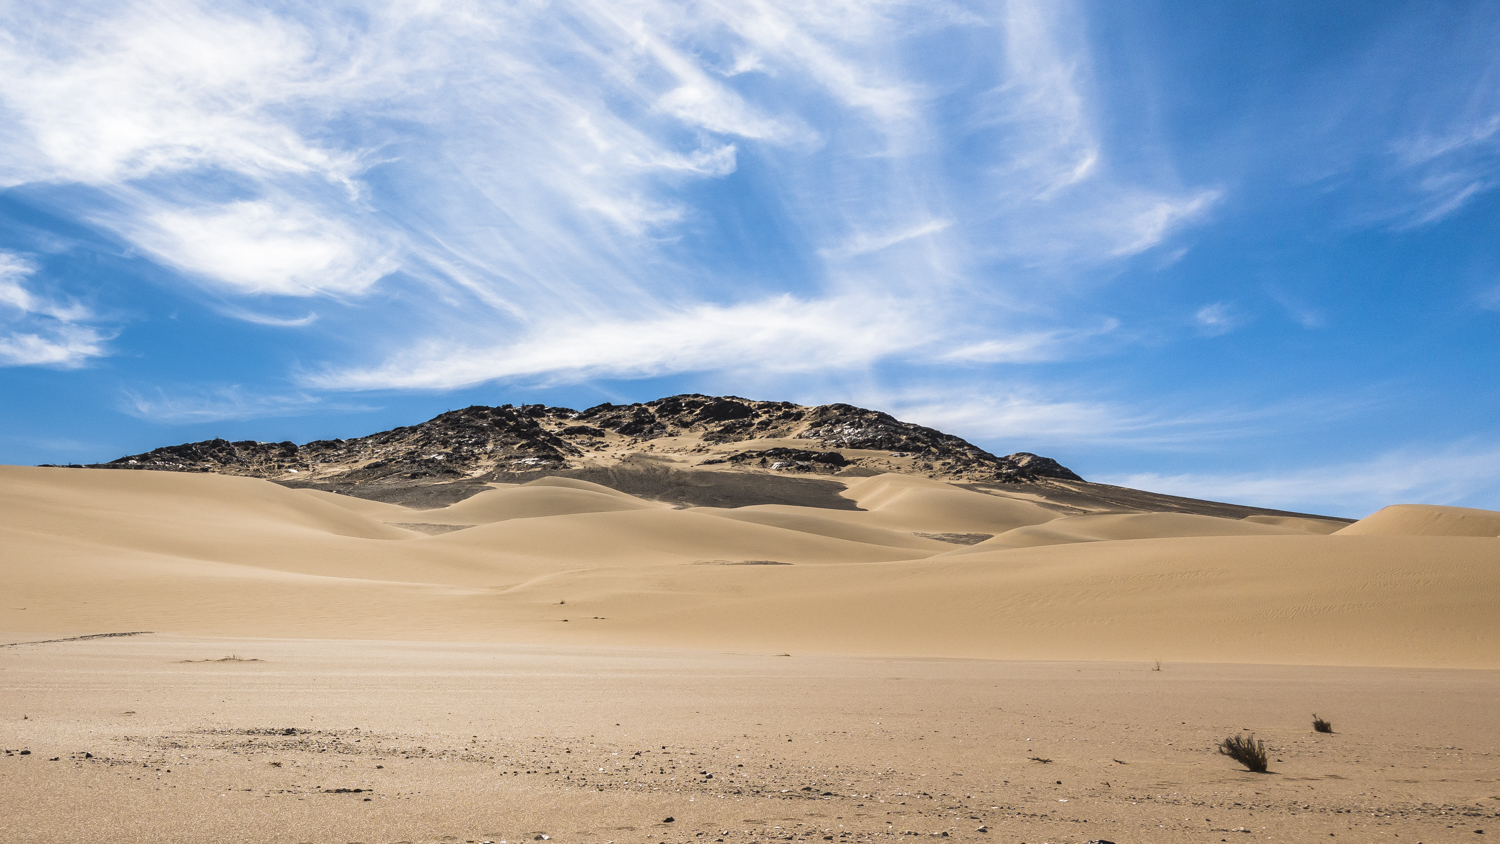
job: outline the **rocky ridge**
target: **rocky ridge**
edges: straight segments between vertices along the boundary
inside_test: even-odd
[[[1045,479],[1082,480],[1052,459],[1025,452],[998,457],[956,436],[896,419],[888,414],[844,404],[815,406],[700,395],[682,395],[629,405],[602,404],[582,411],[541,405],[474,406],[444,413],[427,422],[352,439],[291,443],[231,442],[220,439],[170,446],[96,465],[101,468],[207,472],[282,480],[315,480],[359,484],[376,481],[485,479],[590,466],[607,466],[648,453],[683,465],[775,473],[858,474],[897,471],[948,480],[1012,483]]]

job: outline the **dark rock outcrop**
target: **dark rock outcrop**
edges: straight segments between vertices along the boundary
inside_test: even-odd
[[[321,440],[305,444],[215,440],[166,447],[101,464],[106,468],[212,472],[279,479],[313,478],[350,484],[402,479],[413,482],[471,480],[606,464],[622,450],[636,453],[663,438],[690,435],[709,445],[795,439],[818,448],[796,449],[781,445],[716,456],[703,461],[771,471],[889,471],[893,460],[902,459],[901,469],[943,479],[1004,483],[1045,479],[1082,480],[1052,459],[1022,452],[1000,458],[954,435],[895,419],[888,414],[843,404],[812,407],[731,397],[682,395],[631,405],[602,404],[582,411],[536,405],[490,407],[475,406],[444,413],[424,423],[348,440]]]

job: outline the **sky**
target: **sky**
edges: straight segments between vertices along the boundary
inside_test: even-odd
[[[961,435],[997,454],[1028,450],[1055,458],[1091,480],[1216,500],[1355,518],[1396,502],[1500,508],[1500,45],[1500,7],[1492,2],[966,2],[878,0],[219,2],[0,2],[0,464],[89,463],[203,438],[305,441],[365,435],[473,404],[537,403],[582,408],[690,392],[817,404],[846,401]]]

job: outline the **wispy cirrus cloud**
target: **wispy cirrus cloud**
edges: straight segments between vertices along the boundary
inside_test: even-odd
[[[85,3],[67,18],[18,7],[6,21],[15,37],[0,46],[0,184],[84,186],[79,220],[104,229],[253,323],[267,298],[322,298],[374,317],[385,362],[327,361],[318,384],[437,389],[483,379],[786,365],[789,350],[819,349],[825,363],[862,367],[892,355],[942,356],[976,326],[1025,322],[994,303],[1047,299],[1051,287],[1025,278],[1026,267],[1108,264],[1152,248],[1205,217],[1220,196],[1218,188],[1181,186],[1170,175],[1118,168],[1101,131],[1088,45],[1073,7],[1018,0],[994,8],[952,3],[823,4],[572,0],[543,6],[350,0],[320,9],[144,0]],[[778,231],[776,273],[759,271],[758,243],[710,245],[703,232],[740,226],[704,195],[738,189],[746,155],[758,161],[754,192]],[[913,45],[942,32],[992,38],[1002,49],[976,52],[977,77],[914,59]],[[599,327],[620,342],[589,345],[580,327],[553,354],[536,338],[555,325]],[[1021,362],[1026,355],[988,340],[968,347],[968,360]],[[857,336],[874,323],[907,327],[878,343]],[[986,162],[955,176],[952,159],[958,146]],[[779,330],[749,330],[737,314],[759,314],[781,322]],[[623,337],[681,331],[677,348]],[[1019,344],[1039,346],[1050,329],[1018,328]],[[806,338],[844,337],[846,352]],[[695,329],[671,313],[705,315]],[[321,321],[272,319],[308,330]],[[971,114],[954,133],[950,115]]]
[[[1470,506],[1493,510],[1500,505],[1500,449],[1477,442],[1461,442],[1438,448],[1413,447],[1389,451],[1373,459],[1248,473],[1163,475],[1151,473],[1137,473],[1098,479],[1107,483],[1189,497],[1214,499],[1282,509],[1340,508],[1335,514],[1358,519],[1381,507],[1396,503],[1417,503]]]
[[[1000,337],[971,342],[937,355],[937,360],[961,363],[1030,363],[1062,359],[1082,348],[1095,339],[1116,331],[1121,324],[1115,319],[1106,319],[1098,327],[1079,329],[1056,329],[1041,331],[1026,331],[1004,334]]]
[[[878,359],[926,344],[925,322],[917,313],[902,313],[885,303],[864,301],[805,301],[786,296],[728,307],[696,306],[628,320],[555,326],[504,344],[474,347],[435,342],[373,367],[325,370],[306,374],[301,380],[307,387],[327,390],[450,389],[498,379],[519,379],[566,383],[598,378],[636,378],[693,372],[749,370],[788,373],[863,367]]]
[[[1227,302],[1215,302],[1199,308],[1194,314],[1192,322],[1199,333],[1205,336],[1217,336],[1231,332],[1241,324],[1243,320]]]
[[[1420,134],[1397,145],[1396,154],[1403,167],[1414,175],[1413,187],[1420,198],[1413,211],[1406,215],[1404,227],[1415,227],[1437,222],[1457,212],[1477,197],[1500,187],[1500,110],[1487,114],[1466,114],[1440,134]]]
[[[942,388],[870,389],[852,390],[848,400],[887,410],[900,418],[958,434],[975,441],[1009,448],[1020,442],[1036,448],[1077,447],[1119,447],[1146,452],[1197,452],[1222,448],[1225,442],[1255,440],[1274,430],[1282,435],[1343,420],[1389,403],[1389,396],[1380,390],[1350,390],[1307,398],[1292,398],[1274,402],[1196,406],[1185,398],[1148,404],[1098,391],[1062,385],[1038,385],[1019,380],[1008,383],[951,383]]]
[[[37,271],[37,266],[24,256],[0,250],[0,366],[53,366],[68,368],[81,366],[90,359],[106,355],[107,333],[93,324],[96,318],[90,309],[76,302],[68,302],[33,291],[27,282]]]
[[[149,421],[175,424],[304,415],[314,411],[348,411],[373,409],[366,406],[351,403],[327,402],[321,397],[307,393],[273,394],[258,393],[238,385],[223,385],[214,387],[196,387],[170,392],[159,387],[146,390],[123,390],[117,404],[121,411],[131,416]]]

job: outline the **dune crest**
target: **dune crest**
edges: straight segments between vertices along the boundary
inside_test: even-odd
[[[1460,507],[1409,504],[1389,506],[1335,533],[1339,535],[1465,536],[1474,537],[1500,537],[1500,512]]]
[[[446,507],[421,510],[280,487],[266,480],[201,474],[0,467],[0,629],[28,639],[126,629],[208,635],[646,646],[1002,659],[1151,660],[1500,668],[1500,537],[1442,534],[1486,530],[1500,512],[1395,506],[1332,536],[1285,523],[1179,513],[1069,513],[1066,505],[897,474],[845,480],[856,510],[787,505],[679,509],[570,478],[489,489]],[[429,536],[397,525],[444,522],[460,530]]]

